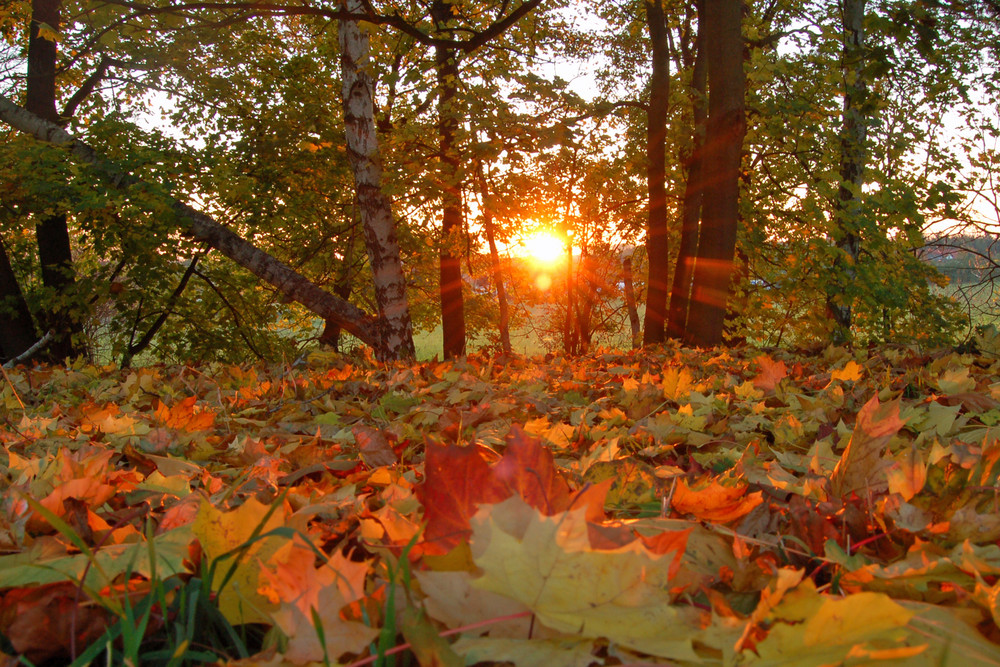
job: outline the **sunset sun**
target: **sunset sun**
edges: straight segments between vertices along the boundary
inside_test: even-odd
[[[551,263],[560,258],[565,251],[564,241],[551,233],[540,231],[525,238],[523,242],[527,254],[539,263]]]

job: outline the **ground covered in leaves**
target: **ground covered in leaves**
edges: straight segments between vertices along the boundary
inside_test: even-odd
[[[0,455],[5,487],[0,510],[0,627],[6,653],[32,663],[83,664],[93,658],[128,664],[369,664],[578,666],[631,664],[828,665],[839,664],[1000,665],[1000,361],[973,355],[831,348],[811,356],[748,350],[702,352],[669,348],[653,352],[597,353],[581,359],[470,360],[387,367],[362,359],[318,353],[297,366],[154,367],[131,371],[86,366],[7,370],[0,386]]]

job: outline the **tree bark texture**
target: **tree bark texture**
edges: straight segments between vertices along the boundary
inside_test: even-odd
[[[356,193],[369,258],[372,269],[378,315],[379,345],[375,348],[378,359],[411,359],[415,357],[412,327],[406,293],[406,286],[390,199],[382,189],[382,167],[374,117],[374,85],[368,68],[369,35],[355,20],[340,22],[339,31],[347,155],[354,174]],[[364,9],[362,0],[345,0],[342,7],[349,12],[360,12]]]
[[[844,73],[844,104],[840,167],[840,184],[834,219],[833,238],[838,251],[833,268],[833,276],[827,297],[827,307],[834,324],[833,339],[836,343],[848,342],[851,338],[852,308],[850,290],[855,278],[861,243],[860,225],[863,214],[861,198],[865,175],[866,158],[867,120],[865,109],[867,90],[864,72],[864,20],[866,0],[844,0],[842,5],[844,40],[843,53]]]
[[[646,346],[663,342],[667,317],[670,263],[668,217],[666,195],[666,129],[670,89],[669,56],[666,21],[661,0],[644,0],[652,54],[652,69],[647,117],[647,174],[648,208],[647,235],[648,275],[643,341]]]
[[[272,286],[289,299],[299,303],[321,317],[339,323],[343,329],[377,350],[380,342],[375,320],[352,304],[328,293],[271,255],[248,242],[207,215],[177,200],[169,198],[181,232],[216,249]],[[102,158],[92,147],[74,137],[62,128],[31,114],[0,94],[0,119],[13,127],[42,141],[63,147],[78,159],[93,166],[103,179],[113,186],[121,188],[141,183]],[[154,186],[146,185],[148,189],[155,190]]]
[[[705,0],[704,25],[708,64],[709,109],[703,159],[704,180],[701,229],[691,295],[686,342],[692,345],[706,347],[718,345],[722,338],[736,243],[739,211],[739,179],[745,122],[742,22],[742,0]]]
[[[52,362],[76,356],[84,351],[77,338],[83,331],[78,314],[73,312],[72,297],[75,280],[67,215],[63,212],[40,217],[35,229],[43,285],[53,292],[58,305],[41,314],[44,329],[51,329],[55,332],[52,342],[46,347],[45,354]],[[42,35],[42,25],[55,32],[60,29],[61,0],[33,0],[31,22],[29,32],[26,86],[26,110],[52,123],[60,124],[62,120],[56,106],[57,43],[52,35]]]
[[[687,178],[682,203],[681,231],[671,293],[667,329],[668,337],[681,341],[686,334],[691,290],[698,247],[703,197],[703,180],[702,157],[707,115],[705,104],[707,85],[707,58],[703,28],[699,29],[695,42],[695,54],[692,72],[691,90],[692,104],[692,143],[691,152],[686,161]],[[698,0],[698,17],[704,16],[704,0]]]
[[[31,347],[36,341],[36,337],[32,317],[9,260],[5,245],[0,240],[0,362],[15,358]]]
[[[438,107],[438,120],[442,206],[442,233],[439,258],[440,264],[440,293],[443,334],[443,352],[446,359],[464,355],[466,350],[466,331],[461,266],[461,250],[464,239],[464,230],[460,182],[461,178],[459,160],[455,153],[455,139],[458,123],[454,108],[459,72],[457,53],[452,49],[440,46],[436,50],[437,75],[439,92]]]

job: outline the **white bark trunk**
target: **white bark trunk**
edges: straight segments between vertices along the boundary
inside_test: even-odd
[[[354,174],[357,198],[364,230],[364,235],[374,278],[375,295],[379,313],[380,345],[375,349],[380,359],[407,359],[415,356],[411,322],[406,294],[406,287],[390,200],[382,190],[382,167],[374,119],[373,82],[368,69],[369,35],[357,21],[340,21],[339,31],[347,155]],[[350,13],[361,13],[364,8],[361,0],[343,0],[342,7]]]

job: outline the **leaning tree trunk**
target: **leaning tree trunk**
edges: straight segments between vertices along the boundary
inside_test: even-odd
[[[670,89],[669,58],[666,23],[661,0],[646,0],[645,5],[652,55],[651,89],[647,114],[647,173],[648,207],[647,240],[648,271],[647,292],[643,339],[644,345],[663,343],[667,314],[670,262],[666,192],[666,128]]]
[[[703,157],[704,181],[701,229],[692,289],[692,301],[689,311],[686,343],[705,347],[718,345],[722,339],[737,236],[739,208],[739,176],[745,124],[743,54],[743,42],[741,32],[742,0],[706,0],[703,25],[708,53],[709,114]]]
[[[165,195],[168,201],[182,233],[207,244],[274,287],[289,300],[298,302],[320,317],[340,324],[342,328],[377,350],[380,344],[376,322],[368,315],[352,304],[328,293],[280,261],[223,226],[206,214]],[[40,140],[65,148],[78,159],[93,166],[100,176],[115,188],[126,188],[131,185],[142,185],[146,190],[156,191],[156,187],[133,178],[100,156],[93,148],[76,139],[62,128],[33,115],[0,94],[0,119],[15,128]]]
[[[703,189],[702,151],[707,115],[705,107],[705,96],[707,88],[707,57],[703,30],[699,29],[695,44],[695,56],[692,71],[691,91],[692,105],[692,137],[691,152],[687,159],[687,177],[682,203],[681,232],[670,302],[667,330],[668,336],[681,341],[686,335],[691,290],[699,241],[699,230],[702,211]],[[704,0],[698,0],[698,17],[704,16]]]
[[[390,200],[381,187],[382,167],[374,119],[373,82],[368,68],[369,38],[367,31],[361,29],[357,21],[343,20],[339,29],[347,153],[354,175],[356,191],[368,254],[372,269],[378,314],[379,344],[376,349],[376,356],[381,359],[412,359],[415,355],[411,321],[406,294],[406,287]],[[360,13],[363,9],[363,0],[344,0],[343,7],[347,12]]]
[[[59,361],[68,357],[75,357],[84,351],[79,338],[82,333],[82,326],[79,315],[74,308],[75,272],[73,266],[67,214],[63,211],[41,215],[35,229],[43,285],[52,291],[56,296],[41,315],[43,329],[51,329],[55,334],[43,353],[51,361]],[[28,46],[26,89],[26,110],[52,123],[59,124],[61,120],[56,105],[57,44],[54,35],[42,33],[42,25],[57,33],[60,28],[61,0],[33,0]]]
[[[9,260],[5,245],[0,238],[0,362],[15,358],[31,347],[35,343],[36,339],[32,317]]]
[[[865,0],[843,0],[843,26],[845,37],[843,50],[844,74],[844,104],[840,167],[840,184],[834,219],[833,237],[838,252],[834,262],[831,283],[828,287],[827,307],[834,324],[833,342],[841,343],[850,341],[852,320],[851,289],[856,276],[856,267],[860,254],[859,224],[863,215],[861,199],[866,159],[867,120],[864,107],[866,102],[867,92],[864,70],[864,30]]]

